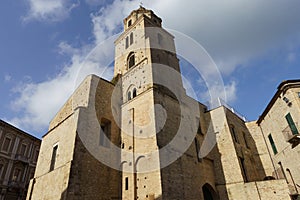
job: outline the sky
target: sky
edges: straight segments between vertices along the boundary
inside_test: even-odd
[[[46,133],[51,119],[72,93],[83,77],[91,73],[98,74],[109,81],[112,77],[112,66],[107,70],[105,64],[96,65],[97,59],[89,57],[91,51],[99,44],[114,44],[103,42],[108,40],[113,41],[111,37],[123,30],[122,21],[133,9],[137,9],[141,3],[145,7],[154,11],[163,21],[163,27],[171,30],[175,30],[189,37],[204,48],[216,65],[222,77],[227,97],[226,102],[249,120],[256,120],[263,111],[275,92],[280,82],[290,79],[299,79],[300,69],[300,0],[264,0],[254,0],[250,1],[240,0],[219,1],[215,0],[146,0],[142,1],[108,0],[27,0],[17,1],[3,0],[0,7],[0,85],[1,99],[0,118],[39,138]],[[185,60],[181,59],[183,73],[187,75],[191,73]],[[200,88],[204,85],[203,80],[199,79],[192,83]],[[106,45],[102,52],[113,52],[113,46]]]

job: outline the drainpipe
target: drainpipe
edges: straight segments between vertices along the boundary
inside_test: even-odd
[[[133,107],[132,109],[132,114],[131,112],[132,120],[132,132],[133,142],[132,140],[133,144],[133,162],[132,160],[133,170],[134,188],[134,199],[137,199],[137,174],[136,170],[135,157],[135,133],[134,128],[135,130],[135,126],[134,122],[135,122],[134,116],[135,118],[134,113],[135,111]]]
[[[294,181],[294,179],[289,169],[287,167],[286,171],[288,171],[291,178],[293,184],[298,195],[298,190],[296,185]]]
[[[281,162],[278,162],[278,163],[280,166],[280,168],[287,183],[288,185],[289,183],[287,179],[286,174],[285,174],[283,166]]]
[[[32,198],[33,190],[36,180],[34,177],[33,180],[30,193],[29,200],[33,199]]]
[[[255,180],[255,184],[259,198],[259,200],[261,200],[261,196],[257,185],[257,182]]]

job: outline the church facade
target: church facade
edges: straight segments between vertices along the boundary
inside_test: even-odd
[[[299,158],[298,133],[298,124],[300,104],[299,91],[300,81],[285,81],[280,86],[280,90],[258,121],[246,122],[227,107],[222,105],[210,110],[203,104],[186,95],[182,80],[173,36],[161,27],[162,20],[150,10],[140,7],[124,19],[124,31],[115,42],[114,78],[111,82],[94,75],[87,76],[50,123],[49,130],[43,137],[35,174],[28,189],[27,200],[86,199],[122,199],[126,200],[141,199],[157,200],[194,199],[212,200],[219,199],[288,199],[297,197],[300,181],[295,160]],[[277,150],[273,153],[275,142]],[[288,103],[282,98],[288,98]]]

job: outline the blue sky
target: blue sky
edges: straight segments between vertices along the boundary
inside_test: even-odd
[[[45,133],[50,120],[66,100],[73,90],[80,67],[87,54],[97,45],[111,36],[122,31],[122,20],[129,14],[131,10],[139,7],[140,1],[104,0],[33,0],[13,1],[5,0],[1,3],[0,12],[0,24],[2,28],[0,32],[0,77],[1,107],[0,118],[9,122],[30,133],[39,137]],[[144,0],[143,5],[147,8],[151,9],[162,18],[164,27],[176,30],[187,35],[203,46],[215,62],[221,74],[227,91],[228,103],[250,120],[257,119],[275,92],[278,85],[281,81],[289,79],[299,79],[300,67],[300,2],[296,0],[283,1],[279,0],[267,1],[255,0],[251,1],[237,0],[222,2],[216,0],[208,1],[190,0],[186,1],[178,0]],[[98,73],[103,70],[103,66],[96,66],[92,64],[81,72],[83,76],[90,73]],[[111,70],[104,75],[108,80],[111,76]],[[196,81],[200,86],[202,81]]]

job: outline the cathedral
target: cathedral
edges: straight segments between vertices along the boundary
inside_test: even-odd
[[[31,181],[28,189],[27,200],[114,200],[226,200],[240,200],[297,199],[300,186],[300,156],[298,124],[300,117],[300,80],[289,80],[282,82],[273,98],[257,121],[247,122],[226,105],[220,105],[212,109],[188,96],[184,87],[174,41],[174,36],[162,27],[162,20],[150,10],[140,7],[124,19],[124,31],[115,41],[114,76],[110,82],[95,75],[88,75],[50,122],[49,130],[43,137],[34,177]]]

